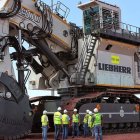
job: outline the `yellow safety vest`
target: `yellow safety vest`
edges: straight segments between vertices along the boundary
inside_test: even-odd
[[[88,123],[88,127],[91,128],[95,127],[94,126],[93,117],[93,115],[89,115]]]
[[[83,122],[87,124],[88,122],[89,114],[86,114],[84,117],[84,118]]]
[[[100,113],[95,113],[94,116],[95,120],[94,118],[94,125],[101,125],[101,119],[102,117]]]
[[[79,123],[79,114],[75,114],[77,115],[73,114],[72,117],[72,122],[77,123]]]
[[[61,120],[62,118],[60,117],[62,117],[60,112],[55,112],[54,115],[54,124],[62,124]]]
[[[48,119],[47,115],[43,115],[42,114],[41,119],[42,126],[47,126],[48,124]]]
[[[62,117],[62,124],[69,124],[69,116],[67,114],[63,114]]]

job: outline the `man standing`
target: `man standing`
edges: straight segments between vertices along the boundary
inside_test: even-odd
[[[60,134],[62,123],[62,118],[61,109],[62,111],[61,107],[58,107],[57,110],[58,111],[54,113],[54,120],[55,134],[55,140],[58,140]]]
[[[80,120],[78,112],[77,114],[77,109],[74,109],[73,112],[74,112],[72,116],[72,138],[74,138],[75,134],[76,131],[76,135],[79,136],[79,128]]]
[[[93,138],[94,134],[94,128],[93,115],[92,111],[89,111],[89,117],[88,122],[88,126],[91,132]]]
[[[84,117],[83,123],[84,133],[84,137],[88,136],[89,129],[88,128],[88,122],[89,114],[89,110],[86,110],[86,113]]]
[[[46,109],[45,111],[44,109],[43,114],[41,117],[42,129],[42,136],[43,140],[47,140],[47,136],[48,124],[48,116],[46,115],[47,113]]]
[[[64,113],[62,116],[63,132],[63,138],[62,136],[63,140],[68,138],[68,127],[70,119],[70,118],[67,114],[67,110],[65,108]]]
[[[102,140],[102,125],[101,127],[102,121],[102,117],[100,113],[98,113],[98,109],[96,107],[94,110],[94,116],[93,114],[94,120],[94,130],[95,136],[95,140]]]

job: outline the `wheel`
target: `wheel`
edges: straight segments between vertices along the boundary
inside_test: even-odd
[[[134,123],[132,124],[134,129],[135,128],[138,126],[137,123]]]
[[[119,128],[124,128],[124,124],[122,123],[120,123],[119,126]]]
[[[111,126],[113,129],[117,128],[117,124],[116,123],[112,123],[114,124],[111,124]]]
[[[131,123],[126,123],[126,127],[129,128],[131,127]]]

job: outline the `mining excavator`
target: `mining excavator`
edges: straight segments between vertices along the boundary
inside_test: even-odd
[[[134,131],[139,129],[140,125],[140,117],[139,110],[140,100],[134,95],[140,93],[140,28],[127,24],[121,22],[121,10],[118,6],[110,4],[97,0],[92,0],[86,3],[79,3],[78,6],[83,12],[83,27],[79,27],[74,23],[68,23],[67,19],[70,9],[59,1],[55,4],[48,5],[40,0],[1,0],[0,3],[0,111],[0,139],[18,139],[30,133],[32,128],[40,128],[39,117],[37,121],[33,116],[39,116],[45,108],[48,112],[51,121],[54,112],[59,105],[68,110],[71,115],[74,108],[78,109],[82,121],[84,113],[87,108],[91,110],[96,107],[98,108],[103,116],[103,130],[112,132],[125,131]],[[26,85],[27,79],[29,83],[29,88],[35,90],[46,90],[50,88],[54,89],[58,91],[59,97],[52,96],[38,97],[34,98],[29,101],[29,97],[27,92]],[[34,103],[35,101],[39,101],[36,114],[34,112],[31,103]],[[17,70],[17,80],[14,72],[14,68]],[[16,69],[13,65],[13,62],[16,62]]]

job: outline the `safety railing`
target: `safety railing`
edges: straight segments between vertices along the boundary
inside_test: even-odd
[[[131,35],[131,36],[135,36],[140,38],[140,28],[135,26],[123,23],[119,23],[121,24],[121,28],[124,34],[124,32],[125,32]]]
[[[68,16],[70,12],[70,9],[65,5],[59,1],[57,3],[53,5],[53,12],[55,13],[62,18],[66,19]]]
[[[122,34],[126,34],[130,36],[130,37],[132,36],[138,38],[140,38],[140,28],[132,25],[121,22],[114,21],[114,19],[105,19],[107,20],[103,20],[101,23],[100,20],[92,21],[91,24],[91,32],[94,32],[98,30],[99,33],[100,31],[101,30],[105,30],[103,31],[107,30],[110,30],[114,32]]]
[[[90,40],[89,39],[90,35],[88,35],[84,37],[84,43],[82,47],[81,53],[79,59],[79,60],[76,66],[77,73],[79,73],[83,65],[85,57],[86,57],[87,50],[88,44],[89,46]]]

